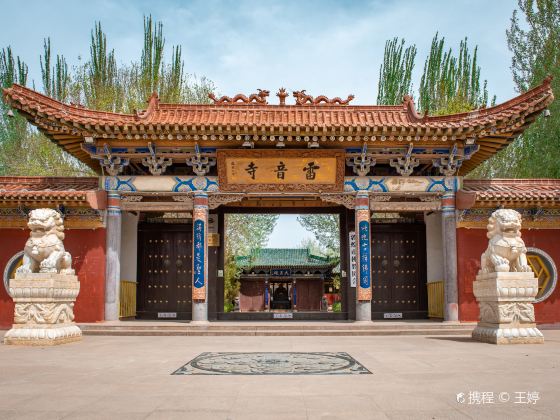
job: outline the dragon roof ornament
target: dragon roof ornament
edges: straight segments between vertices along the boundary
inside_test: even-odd
[[[245,104],[252,105],[267,105],[268,103],[266,99],[270,93],[268,90],[257,89],[258,93],[254,93],[247,97],[246,95],[242,94],[238,94],[233,97],[226,96],[222,96],[218,99],[212,92],[207,96],[213,101],[215,105]]]

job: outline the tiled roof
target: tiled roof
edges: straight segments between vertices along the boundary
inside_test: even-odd
[[[25,192],[26,191],[40,191],[44,192],[55,191],[64,191],[68,192],[77,191],[93,191],[99,189],[99,177],[37,177],[0,177],[0,192],[15,191]]]
[[[238,265],[243,268],[254,268],[258,267],[281,268],[332,268],[338,264],[338,258],[331,258],[312,254],[309,249],[285,248],[265,248],[261,249],[252,250],[250,256],[239,256],[235,258]]]
[[[524,130],[553,99],[549,78],[540,85],[498,106],[458,114],[432,117],[418,115],[411,97],[407,97],[400,106],[317,105],[193,104],[161,104],[156,94],[150,98],[146,110],[132,114],[122,114],[92,110],[62,103],[25,87],[16,85],[4,90],[4,100],[18,110],[44,133],[72,154],[96,169],[97,165],[81,146],[86,136],[101,139],[138,140],[146,142],[157,140],[195,140],[206,146],[220,147],[219,141],[241,142],[247,134],[257,141],[265,134],[280,136],[320,136],[327,142],[370,142],[371,146],[387,147],[392,142],[430,142],[463,141],[474,138],[481,147],[471,159],[463,164],[462,171],[468,171],[504,147]]]
[[[516,206],[520,207],[529,206],[554,207],[560,206],[560,179],[502,179],[478,180],[464,179],[462,189],[458,192],[457,203],[458,208],[482,207],[505,206]]]
[[[54,203],[66,205],[85,206],[98,209],[105,208],[106,196],[106,192],[99,189],[99,179],[96,177],[0,177],[0,205],[7,206],[5,205],[27,204]]]

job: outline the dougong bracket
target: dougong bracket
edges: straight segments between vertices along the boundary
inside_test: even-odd
[[[206,156],[202,156],[199,148],[198,144],[195,144],[195,153],[189,157],[186,161],[187,165],[192,167],[194,172],[198,176],[205,176],[209,171],[211,167],[216,165],[216,158]]]
[[[107,173],[112,176],[116,176],[123,171],[124,167],[129,165],[130,162],[128,158],[124,158],[117,156],[112,155],[111,149],[106,143],[104,146],[105,157],[99,158],[100,164]]]
[[[361,154],[353,157],[346,158],[346,165],[352,167],[354,173],[360,177],[367,176],[372,167],[376,165],[376,160],[373,156],[373,154],[367,152],[367,146],[364,142],[362,149]]]
[[[398,174],[402,176],[408,176],[412,174],[414,168],[420,165],[420,160],[412,156],[413,144],[414,143],[410,143],[407,151],[405,156],[396,158],[390,160],[390,166],[395,168]]]
[[[156,150],[150,141],[148,147],[150,152],[150,156],[142,158],[142,164],[147,167],[152,175],[158,176],[165,172],[166,168],[172,164],[172,159],[164,157],[156,157]]]
[[[437,159],[432,159],[433,166],[439,168],[440,173],[445,176],[453,176],[457,171],[461,167],[463,160],[457,157],[458,148],[456,143],[450,152],[449,157],[444,157]]]

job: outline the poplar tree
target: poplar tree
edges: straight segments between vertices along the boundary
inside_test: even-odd
[[[417,50],[415,45],[411,45],[405,48],[405,40],[403,39],[399,42],[398,38],[386,41],[384,53],[384,60],[380,67],[377,103],[379,105],[391,105],[400,103],[405,95],[412,94],[412,72],[414,67]]]
[[[213,89],[213,84],[205,78],[197,79],[185,73],[180,46],[173,46],[170,63],[164,62],[164,45],[163,26],[161,22],[153,23],[151,16],[144,19],[144,48],[138,61],[117,65],[116,52],[108,47],[109,43],[100,22],[95,22],[91,35],[89,58],[70,69],[64,56],[57,54],[54,61],[50,38],[43,39],[43,52],[39,60],[43,90],[45,94],[60,101],[81,104],[89,108],[107,111],[129,113],[145,108],[148,97],[156,90],[163,102],[209,103],[208,95]],[[26,121],[0,101],[0,175],[92,175],[91,170],[58,147],[34,129],[30,129]],[[0,51],[0,86],[9,87],[14,83],[27,84],[27,65],[8,47]]]
[[[163,34],[163,24],[160,22],[153,23],[152,16],[144,17],[144,44],[140,64],[140,78],[139,83],[141,87],[141,94],[146,98],[150,96],[153,92],[157,92],[161,86],[160,82],[162,74],[163,56],[165,41]]]
[[[475,47],[473,53],[469,50],[467,38],[460,42],[458,54],[456,56],[451,48],[447,49],[445,45],[445,38],[440,38],[437,32],[432,41],[430,51],[425,61],[418,93],[418,108],[420,112],[426,112],[432,115],[449,114],[468,111],[488,105],[488,94],[486,81],[481,82],[481,70],[477,60],[478,47]],[[380,68],[377,103],[381,105],[393,105],[400,104],[406,94],[413,95],[412,72],[414,68],[417,51],[415,44],[405,48],[405,41],[395,38],[386,42],[383,63]]]
[[[43,85],[43,90],[46,95],[54,98],[62,102],[66,102],[69,97],[69,86],[71,81],[65,57],[57,54],[55,65],[51,67],[51,43],[50,38],[44,39],[44,52],[40,59],[41,72]]]
[[[26,120],[16,111],[11,110],[3,101],[0,101],[0,109],[1,113],[0,122],[0,175],[9,174],[15,157],[22,153],[17,153],[24,139],[28,136],[28,132]],[[14,57],[11,46],[0,50],[0,88],[7,88],[11,86],[15,83],[22,85],[26,85],[28,72],[28,67],[19,56]]]
[[[487,82],[480,83],[480,67],[477,61],[478,47],[475,47],[472,55],[469,49],[467,38],[460,42],[458,57],[454,55],[451,47],[447,50],[445,46],[445,38],[440,39],[437,32],[432,41],[430,52],[425,62],[419,90],[419,110],[435,115],[449,114],[463,112],[487,106],[488,100]],[[496,102],[494,97],[492,103]]]
[[[90,108],[108,111],[117,112],[122,109],[124,94],[122,83],[119,79],[119,73],[117,67],[114,50],[108,51],[106,34],[103,31],[100,22],[96,22],[91,33],[90,60],[82,70],[82,97],[84,101],[84,105]]]

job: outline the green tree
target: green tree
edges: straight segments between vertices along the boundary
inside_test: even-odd
[[[399,44],[397,37],[392,40],[387,40],[385,45],[384,60],[380,67],[377,102],[378,105],[393,105],[401,102],[404,96],[412,93],[412,71],[414,67],[417,50],[415,44],[404,48],[405,44],[404,38]]]
[[[326,251],[327,256],[340,256],[340,235],[339,216],[336,214],[308,214],[298,216],[298,221],[304,228],[312,233],[315,237],[322,249]]]
[[[46,95],[54,98],[62,102],[66,102],[69,97],[69,91],[71,79],[69,73],[68,66],[63,55],[57,55],[56,59],[56,63],[51,69],[51,43],[50,38],[44,39],[44,54],[40,56],[41,74],[42,74],[43,90]]]
[[[560,99],[560,2],[556,0],[518,0],[519,11],[513,10],[510,28],[506,33],[508,46],[513,54],[511,67],[514,81],[519,92],[523,92],[539,84],[549,75],[554,76],[551,83],[554,96]],[[560,103],[557,98],[549,107],[550,117],[546,118],[541,117],[508,147],[487,161],[470,175],[477,177],[543,177],[560,178],[560,110]]]
[[[266,245],[267,241],[275,226],[279,215],[261,214],[235,214],[227,214],[225,218],[225,256],[224,279],[224,290],[225,307],[228,307],[238,294],[239,290],[239,284],[238,280],[240,271],[235,262],[235,256],[248,255],[252,250],[261,248]]]
[[[92,31],[89,59],[70,69],[63,55],[56,55],[56,60],[52,60],[51,41],[49,37],[43,40],[43,53],[40,57],[41,77],[45,94],[63,102],[70,101],[94,109],[116,112],[133,112],[146,107],[146,101],[153,91],[159,91],[161,100],[165,102],[208,103],[208,94],[214,90],[213,83],[203,77],[198,79],[185,73],[180,45],[173,48],[170,64],[164,62],[164,42],[162,22],[154,23],[149,17],[144,19],[144,48],[139,61],[117,65],[116,51],[108,49],[108,41],[100,22],[96,22]],[[92,175],[92,171],[83,164],[59,148],[27,123],[16,111],[11,110],[0,100],[0,175]],[[25,85],[27,81],[27,65],[12,53],[12,49],[8,47],[0,51],[0,86],[8,87],[15,83]]]
[[[432,41],[430,52],[425,62],[419,90],[419,107],[422,112],[427,112],[433,115],[438,115],[463,112],[487,106],[488,102],[487,80],[481,84],[480,79],[481,70],[477,60],[477,46],[471,54],[466,38],[460,42],[459,53],[456,57],[452,49],[446,50],[444,38],[439,39],[437,32]]]
[[[304,238],[297,247],[303,249],[307,249],[314,255],[326,255],[328,252],[326,248],[322,246],[321,245],[315,238]]]
[[[90,108],[95,109],[116,112],[120,111],[123,107],[124,97],[124,87],[122,81],[119,76],[114,50],[108,51],[107,46],[107,38],[103,30],[100,22],[96,22],[91,33],[90,60],[78,71],[76,83],[81,85],[79,90],[80,96],[76,102],[83,100],[84,105]]]
[[[4,175],[10,173],[15,158],[21,155],[21,143],[28,135],[28,130],[26,120],[19,115],[17,111],[13,111],[2,101],[0,101],[0,175]],[[11,47],[9,46],[0,51],[0,88],[6,88],[11,86],[15,83],[23,85],[27,84],[28,67],[18,56],[14,57]]]
[[[477,60],[478,46],[471,52],[466,38],[460,42],[457,56],[451,48],[447,49],[445,45],[445,38],[440,38],[437,32],[432,41],[430,51],[425,62],[419,86],[418,97],[419,110],[434,115],[450,114],[468,111],[488,105],[488,99],[487,82],[480,79],[481,70]],[[396,105],[401,103],[404,95],[413,94],[412,71],[414,69],[417,50],[415,45],[411,45],[405,48],[405,41],[395,38],[386,42],[383,63],[380,68],[377,103],[381,105]]]

